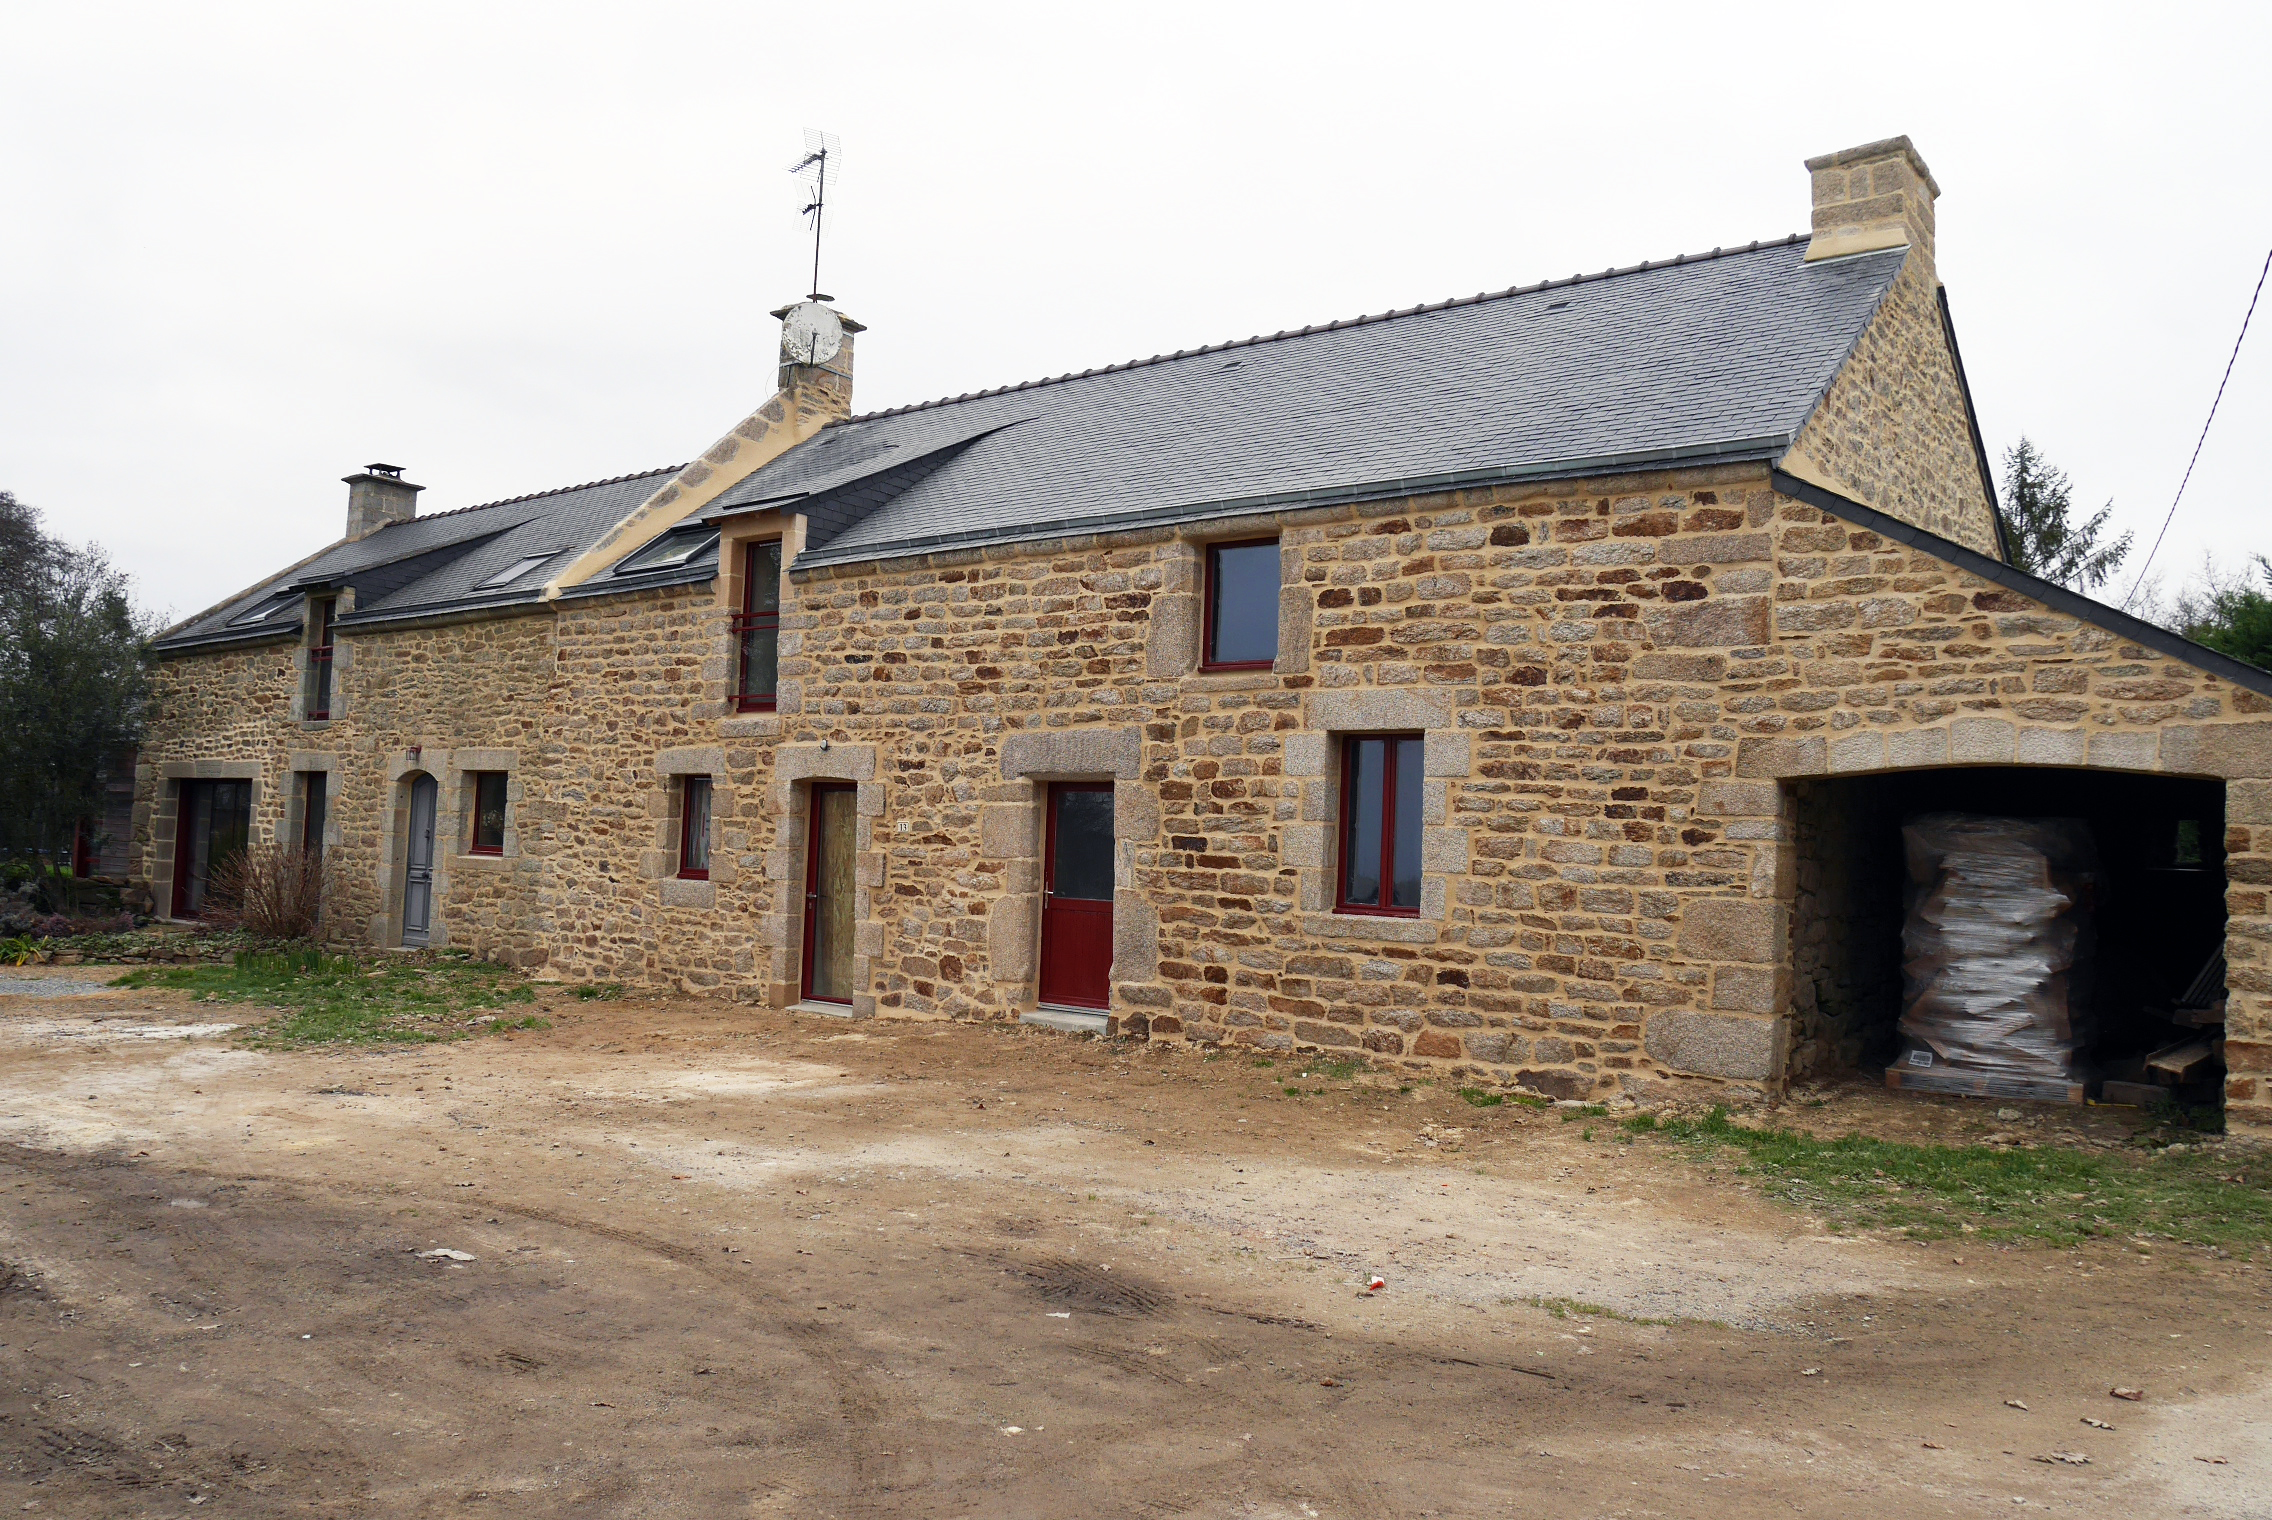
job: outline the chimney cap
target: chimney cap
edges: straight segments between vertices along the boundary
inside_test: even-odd
[[[401,478],[405,466],[383,463],[371,463],[364,467],[365,471],[371,474],[397,479]]]
[[[1933,197],[1941,195],[1940,188],[1909,137],[1904,134],[1805,159],[1804,166],[1810,171],[1850,167],[1858,163],[1897,157],[1905,159]]]

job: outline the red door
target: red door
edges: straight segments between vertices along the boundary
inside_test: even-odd
[[[1050,785],[1046,815],[1039,993],[1041,1003],[1102,1010],[1109,1006],[1109,975],[1113,952],[1113,801],[1111,784],[1058,783]]]

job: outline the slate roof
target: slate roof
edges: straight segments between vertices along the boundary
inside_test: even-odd
[[[762,468],[717,501],[706,516],[768,503],[810,515],[803,567],[1517,478],[1782,455],[1875,314],[1905,255],[1900,249],[1807,266],[1804,239],[1796,239],[1366,318],[848,420]],[[907,476],[884,491],[886,470]]]
[[[538,601],[547,573],[561,562],[558,556],[500,588],[478,590],[479,583],[518,561],[551,550],[580,552],[599,540],[680,466],[420,517],[384,528],[358,541],[338,543],[304,563],[169,631],[156,645],[161,650],[266,640],[301,628],[299,598],[259,624],[236,624],[245,613],[288,591],[354,586],[356,609],[336,625],[348,628],[475,607]],[[641,586],[711,578],[715,568],[707,565],[637,580]],[[597,594],[625,589],[625,583],[602,576],[582,590]]]
[[[1508,480],[1781,456],[1814,409],[1891,286],[1905,253],[1898,249],[1806,265],[1804,237],[1412,308],[853,418],[770,461],[694,516],[696,524],[771,505],[807,515],[803,567]],[[167,633],[161,651],[269,639],[299,630],[298,588],[354,585],[357,609],[339,627],[538,601],[552,561],[497,589],[479,582],[528,555],[586,550],[656,489],[675,467],[420,518],[332,548]],[[563,593],[572,597],[711,578],[712,562],[631,580],[603,573]],[[238,622],[267,599],[280,599],[275,618]]]

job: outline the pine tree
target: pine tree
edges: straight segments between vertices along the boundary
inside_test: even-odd
[[[2131,551],[2133,536],[2129,531],[2106,543],[2101,542],[2111,515],[2111,503],[2079,523],[2071,521],[2071,483],[2064,472],[2054,468],[2025,437],[2004,454],[2004,514],[2013,566],[2036,576],[2088,593],[2109,579]]]

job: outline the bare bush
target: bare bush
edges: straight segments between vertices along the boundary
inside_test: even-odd
[[[323,904],[333,884],[333,874],[322,852],[274,843],[254,843],[223,861],[213,872],[204,918],[209,922],[218,921],[265,939],[310,941],[319,937]]]

